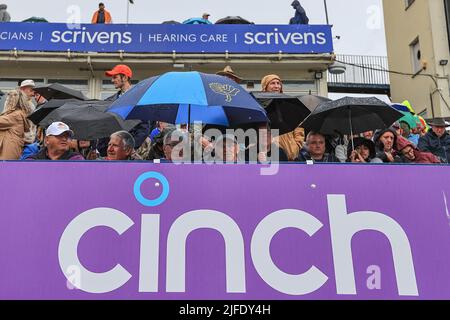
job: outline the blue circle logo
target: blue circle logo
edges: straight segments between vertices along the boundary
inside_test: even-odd
[[[134,185],[134,195],[138,202],[145,206],[150,207],[154,207],[159,205],[166,201],[169,195],[170,190],[169,183],[166,177],[160,173],[156,172],[147,172],[139,176]],[[157,180],[161,183],[162,187],[162,192],[160,196],[156,199],[152,200],[146,198],[142,195],[141,190],[142,183],[149,179],[153,179],[152,178]],[[158,184],[155,185],[158,186]]]

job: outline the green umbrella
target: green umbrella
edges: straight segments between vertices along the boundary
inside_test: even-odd
[[[37,17],[33,16],[34,17],[31,17],[27,19],[22,21],[23,22],[48,22],[45,18],[41,17]]]
[[[400,111],[404,116],[397,121],[401,122],[403,121],[403,122],[407,123],[410,127],[412,129],[417,127],[417,122],[420,121],[418,117],[417,116],[410,113],[411,112]]]

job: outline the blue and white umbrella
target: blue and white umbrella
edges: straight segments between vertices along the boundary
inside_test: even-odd
[[[171,72],[143,80],[113,103],[108,111],[118,114],[125,119],[138,119],[144,121],[162,121],[175,124],[190,124],[198,122],[229,127],[242,124],[269,122],[266,113],[262,106],[248,93],[239,85],[230,79],[222,76],[195,72]]]

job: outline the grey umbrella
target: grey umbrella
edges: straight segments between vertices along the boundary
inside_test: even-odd
[[[331,101],[331,99],[324,97],[316,95],[312,95],[310,94],[308,95],[300,96],[299,99],[309,110],[314,111],[317,106],[321,103]]]
[[[227,16],[227,17],[220,19],[215,22],[215,24],[253,24],[253,23],[239,16]]]
[[[44,22],[47,23],[48,21],[48,20],[42,17],[39,17],[33,16],[31,17],[26,19],[21,22],[25,22],[38,23]]]
[[[363,98],[345,97],[338,100],[321,103],[305,120],[301,126],[307,130],[319,132],[323,134],[330,135],[338,134],[343,135],[352,135],[378,129],[383,129],[389,127],[397,120],[401,118],[403,114],[382,101],[374,97],[368,98]]]
[[[170,20],[162,22],[162,24],[180,24],[182,23],[174,20]]]
[[[48,100],[55,99],[68,99],[89,100],[81,91],[75,90],[58,83],[53,83],[53,84],[35,87],[33,90]]]
[[[114,113],[106,112],[112,102],[108,101],[92,101],[81,104],[77,103],[68,103],[58,108],[47,115],[39,124],[42,127],[48,127],[52,122],[59,121],[66,123],[74,132],[76,140],[94,140],[108,137],[113,133],[122,130],[129,131],[141,122],[140,120],[124,120]]]
[[[273,129],[278,129],[280,135],[294,131],[299,125],[311,112],[297,97],[289,96],[284,94],[271,92],[254,92],[251,93],[254,97],[264,108],[270,121],[271,127]]]
[[[35,111],[28,116],[28,120],[29,118],[33,123],[37,125],[48,115],[53,111],[58,108],[66,104],[73,104],[80,105],[86,102],[80,100],[74,99],[52,99],[38,107]]]

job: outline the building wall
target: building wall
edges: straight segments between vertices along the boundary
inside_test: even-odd
[[[450,104],[448,75],[450,71],[450,64],[443,68],[439,64],[439,60],[450,60],[450,55],[446,25],[446,19],[443,0],[415,0],[410,7],[406,8],[406,0],[384,0],[383,2],[389,65],[390,70],[414,75],[413,61],[410,46],[415,39],[419,38],[422,55],[422,61],[426,61],[427,68],[418,75],[414,77],[410,75],[401,75],[393,73],[390,74],[392,98],[393,102],[401,102],[407,99],[411,102],[418,113],[426,110],[425,116],[429,118],[440,116],[450,116],[450,110],[438,92],[438,87],[447,104]],[[426,74],[435,76],[436,84],[430,76],[426,76]]]
[[[281,58],[255,56],[244,59],[240,57],[225,59],[212,56],[184,58],[180,57],[175,60],[165,57],[159,59],[154,56],[135,55],[121,58],[107,55],[100,57],[94,53],[92,56],[80,54],[75,54],[69,58],[63,54],[41,53],[19,53],[16,57],[10,53],[0,52],[0,90],[10,89],[21,79],[34,79],[41,83],[55,82],[57,80],[74,88],[82,91],[91,98],[101,99],[113,94],[115,90],[110,83],[110,79],[104,75],[105,70],[110,70],[115,64],[128,64],[134,72],[133,79],[137,81],[169,71],[199,71],[209,73],[215,73],[221,70],[227,65],[231,65],[235,72],[246,81],[245,87],[250,91],[260,91],[260,79],[265,75],[274,73],[279,75],[285,84],[286,94],[299,95],[311,93],[327,96],[327,86],[326,71],[332,60],[331,55],[327,55],[320,58],[304,56]],[[315,79],[315,71],[322,71],[322,79]]]

